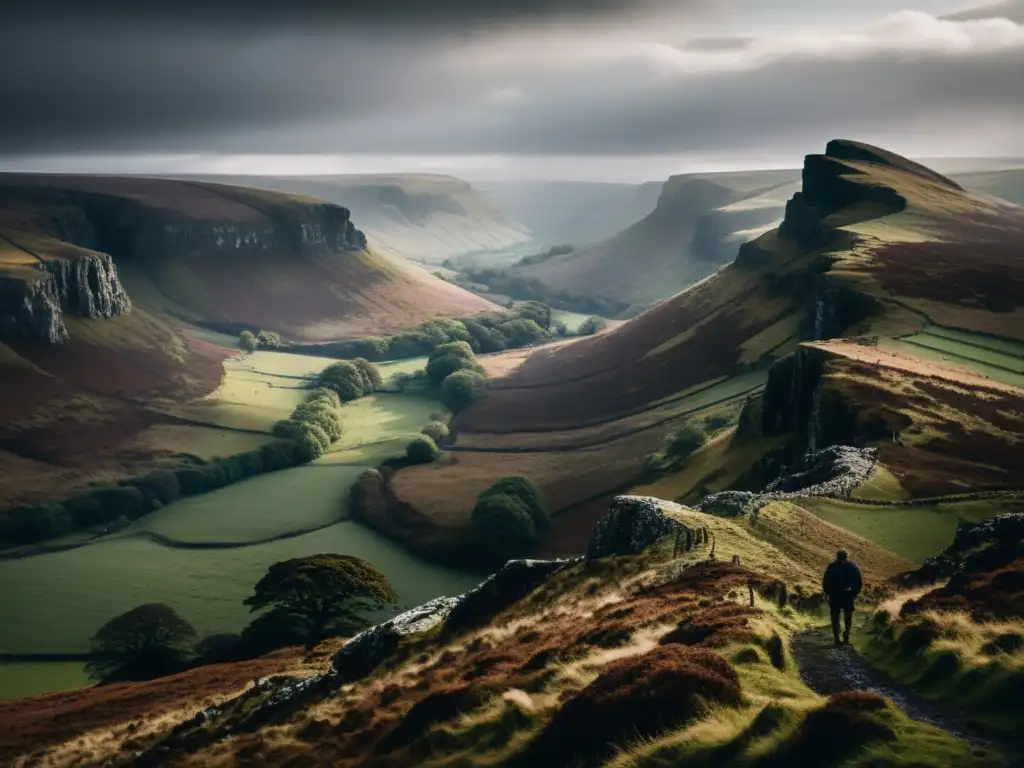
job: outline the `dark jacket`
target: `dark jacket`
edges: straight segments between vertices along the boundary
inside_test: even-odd
[[[828,566],[825,572],[822,584],[823,592],[828,596],[849,594],[856,598],[862,587],[862,577],[859,567],[852,560],[841,560],[837,559]]]

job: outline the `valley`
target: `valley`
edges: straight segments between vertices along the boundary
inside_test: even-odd
[[[562,289],[629,302],[631,318],[585,329],[592,315],[520,300],[507,311],[360,238],[345,209],[279,192],[223,190],[205,181],[131,181],[128,199],[154,216],[210,216],[210,194],[247,205],[253,222],[231,232],[240,254],[223,254],[218,230],[195,227],[141,248],[150,230],[111,229],[97,213],[125,191],[111,180],[0,185],[3,230],[70,266],[49,273],[16,249],[1,263],[5,284],[41,301],[2,336],[7,418],[2,431],[0,489],[8,506],[62,504],[142,473],[202,474],[239,455],[289,453],[288,462],[231,478],[99,526],[83,526],[7,550],[0,562],[0,695],[64,714],[60,730],[25,723],[14,703],[0,706],[0,758],[24,752],[18,764],[182,765],[307,762],[312,765],[638,765],[821,765],[821,745],[807,731],[854,729],[845,764],[1008,766],[1020,753],[1004,713],[1021,679],[1020,526],[1024,503],[1023,209],[877,147],[838,139],[795,171],[672,177],[651,211],[610,239],[513,269]],[[76,691],[94,633],[109,620],[147,602],[167,604],[202,637],[241,633],[252,617],[245,601],[269,566],[328,553],[359,558],[383,575],[398,599],[363,612],[372,629],[316,639],[303,656],[278,644],[270,654],[201,662],[172,676]],[[900,703],[863,690],[828,690],[814,670],[825,607],[819,578],[839,547],[852,551],[865,575],[852,664],[876,665],[944,711],[972,705],[971,728],[992,734],[992,745],[975,746]],[[329,371],[380,379],[348,396],[344,383],[322,395]],[[514,511],[495,531],[482,524],[489,496]],[[303,454],[313,431],[297,421],[314,410],[325,444]],[[655,722],[635,703],[653,697],[660,713],[686,710]],[[579,737],[590,718],[604,718],[607,735]],[[273,671],[249,685],[245,665]],[[55,199],[82,211],[54,217]],[[283,279],[271,279],[271,263],[284,261]],[[35,289],[36,270],[57,276]],[[111,715],[88,712],[103,697]]]

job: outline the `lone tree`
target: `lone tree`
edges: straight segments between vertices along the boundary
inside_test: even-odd
[[[462,370],[451,374],[444,381],[441,388],[441,401],[453,412],[459,412],[467,407],[482,394],[486,386],[484,376],[476,371]]]
[[[254,593],[243,602],[253,611],[269,608],[274,614],[291,623],[305,640],[307,648],[313,648],[325,637],[333,625],[343,623],[349,627],[366,624],[359,612],[380,608],[397,601],[397,594],[385,576],[363,559],[346,555],[320,554],[274,563],[254,588]]]
[[[251,352],[255,351],[259,348],[259,343],[256,337],[253,333],[247,330],[243,330],[239,335],[238,344],[244,351]]]
[[[169,606],[158,602],[139,606],[107,622],[91,639],[92,658],[86,666],[91,678],[104,682],[151,679],[179,671],[190,656],[197,636],[195,629]]]
[[[406,454],[408,461],[414,464],[424,464],[432,462],[440,458],[441,452],[435,442],[432,438],[424,434],[415,438],[407,445]]]
[[[511,496],[521,501],[528,511],[535,528],[538,533],[546,531],[550,524],[550,520],[547,505],[542,495],[535,485],[527,478],[523,476],[507,476],[500,479],[480,495],[480,499],[493,496]]]

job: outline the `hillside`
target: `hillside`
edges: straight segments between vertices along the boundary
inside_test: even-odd
[[[472,314],[491,305],[414,267],[367,250],[364,236],[352,223],[348,210],[309,198],[225,186],[134,178],[0,174],[0,493],[0,509],[17,500],[35,503],[98,480],[122,477],[150,461],[131,445],[135,435],[166,419],[147,408],[154,402],[191,400],[216,390],[223,374],[221,361],[233,352],[205,341],[184,326],[190,322],[236,334],[243,328],[276,330],[293,339],[337,339],[406,329],[438,314]]]
[[[883,151],[849,142],[833,142],[825,155],[808,156],[802,190],[788,202],[784,224],[743,246],[734,264],[608,333],[535,353],[490,381],[487,396],[458,417],[449,462],[401,471],[386,483],[381,506],[366,519],[424,553],[456,558],[467,535],[469,502],[501,474],[527,474],[543,489],[557,515],[544,552],[569,553],[577,550],[611,495],[637,485],[648,454],[659,451],[667,436],[689,422],[740,424],[739,432],[711,428],[712,440],[677,478],[658,481],[674,499],[772,478],[758,477],[791,451],[801,456],[812,435],[831,434],[854,444],[878,444],[910,494],[928,498],[969,486],[995,489],[1020,486],[1011,469],[1016,461],[1024,352],[1020,300],[1024,271],[1019,244],[1024,240],[1024,209],[973,193],[935,173]],[[978,387],[970,399],[958,393],[962,380]],[[813,348],[808,342],[839,338],[849,341]]]
[[[374,251],[430,264],[438,264],[444,260],[475,255],[484,258],[530,251],[535,236],[512,215],[465,181],[449,176],[426,174],[398,174],[394,175],[334,175],[299,177],[247,176],[207,176],[203,179],[315,197],[348,208],[366,235]]]
[[[285,654],[266,661],[268,676],[245,686],[239,672],[213,665],[155,682],[49,695],[0,708],[0,757],[20,755],[18,765],[189,765],[672,766],[1006,766],[1019,764],[1024,607],[1021,603],[1024,403],[1024,211],[883,150],[849,141],[832,141],[822,155],[809,155],[781,225],[743,246],[735,263],[618,327],[578,341],[479,358],[491,375],[485,395],[456,417],[441,460],[418,466],[389,465],[361,474],[350,512],[422,555],[461,564],[479,562],[481,544],[469,521],[475,498],[501,476],[523,474],[539,486],[552,513],[551,528],[529,555],[572,555],[564,560],[513,560],[466,595],[439,597],[354,637],[332,659]],[[865,574],[854,650],[826,647],[819,577],[839,546],[853,551]],[[708,439],[683,457],[671,453],[684,426],[698,427]],[[24,717],[31,709],[62,714],[58,722]]]
[[[735,248],[754,228],[759,232],[776,222],[777,210],[756,200],[745,206],[740,202],[765,194],[768,190],[746,189],[742,182],[747,177],[737,174],[737,179],[728,179],[726,183],[741,181],[731,186],[703,178],[683,176],[674,177],[663,185],[655,210],[617,234],[599,243],[532,265],[518,268],[515,273],[539,280],[549,287],[580,296],[597,296],[619,300],[636,309],[643,309],[685,288],[716,270],[735,256]]]

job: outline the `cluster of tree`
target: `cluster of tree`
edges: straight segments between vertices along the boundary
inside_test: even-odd
[[[607,321],[603,318],[595,316],[591,316],[581,324],[576,331],[570,331],[568,327],[565,323],[557,323],[555,326],[556,335],[560,337],[567,337],[588,336],[593,335],[603,330],[607,327]]]
[[[464,341],[448,342],[436,348],[428,360],[426,372],[430,385],[440,389],[440,399],[452,412],[457,413],[465,408],[481,395],[485,387],[485,377],[482,368],[476,363],[474,352],[470,344]],[[523,320],[519,322],[533,322]]]
[[[646,469],[650,472],[661,472],[681,466],[690,456],[707,442],[707,435],[704,428],[695,422],[689,422],[680,429],[672,434],[667,438],[661,451],[648,455],[645,463]]]
[[[324,454],[332,444],[340,438],[344,430],[340,408],[342,404],[376,392],[383,386],[383,378],[376,366],[364,359],[358,358],[352,361],[343,361],[327,366],[314,380],[312,390],[301,404],[297,406],[288,419],[277,422],[272,429],[273,435],[292,442],[302,463],[312,461]]]
[[[509,476],[500,479],[479,496],[472,513],[471,521],[477,539],[481,546],[495,561],[500,562],[527,554],[550,524],[547,506],[540,492],[527,478],[520,476]]]
[[[523,257],[516,266],[527,266],[544,262],[560,255],[567,255],[574,252],[574,248],[571,244],[555,245],[544,252]]]
[[[296,466],[306,460],[292,441],[276,441],[248,452],[206,461],[193,456],[185,456],[182,463],[153,471],[145,475],[121,480],[115,485],[99,486],[58,503],[13,508],[0,514],[0,546],[16,546],[34,544],[77,530],[96,527],[119,528],[180,498],[209,492],[253,476]]]
[[[363,358],[373,361],[397,360],[429,355],[439,346],[452,342],[462,341],[468,343],[475,353],[491,353],[529,345],[552,338],[550,307],[539,302],[526,302],[510,310],[497,310],[466,318],[433,318],[406,332],[385,337],[371,337],[359,340],[312,346],[292,345],[291,350],[303,353],[326,354],[343,358]]]
[[[239,345],[244,351],[252,352],[258,349],[280,349],[286,346],[279,334],[275,332],[264,330],[260,330],[256,335],[248,330],[244,330],[239,334],[238,341]]]
[[[105,682],[153,679],[194,666],[251,658],[287,645],[304,644],[309,649],[332,634],[350,633],[367,625],[362,613],[396,603],[397,595],[386,577],[365,561],[351,556],[324,554],[274,563],[255,586],[253,594],[243,602],[254,612],[261,612],[239,635],[217,634],[199,640],[196,630],[167,604],[143,604],[107,622],[91,639],[91,659],[87,667],[93,679]]]
[[[558,309],[607,317],[617,317],[630,308],[628,303],[612,298],[596,296],[577,296],[562,290],[552,289],[538,279],[522,276],[503,268],[490,267],[476,268],[467,267],[460,272],[456,279],[457,283],[474,283],[486,285],[492,293],[505,295],[517,300],[542,302]]]

